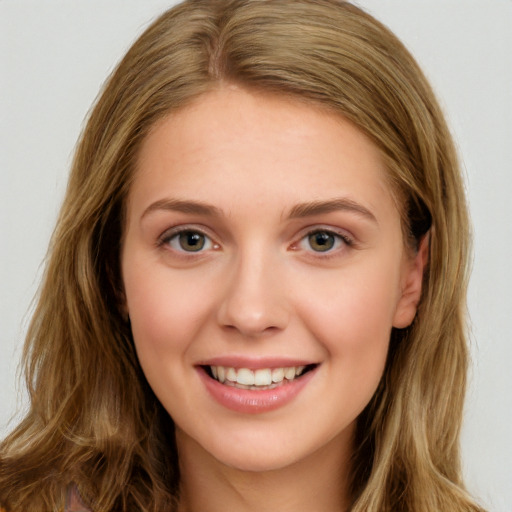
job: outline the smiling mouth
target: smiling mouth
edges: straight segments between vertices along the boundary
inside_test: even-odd
[[[289,383],[299,379],[318,366],[316,363],[303,366],[272,368],[265,368],[254,370],[243,368],[239,368],[207,365],[202,367],[208,376],[224,385],[247,390],[264,390],[273,389]]]

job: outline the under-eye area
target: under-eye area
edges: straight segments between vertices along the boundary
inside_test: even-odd
[[[220,366],[203,365],[201,367],[209,377],[225,385],[235,387],[242,389],[261,390],[272,389],[289,383],[302,377],[319,366],[317,364],[304,365],[289,367],[263,368],[254,370],[246,368],[239,368]]]

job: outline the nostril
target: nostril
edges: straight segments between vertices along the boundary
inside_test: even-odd
[[[258,276],[259,272],[255,270],[254,272],[246,272],[230,283],[221,301],[218,305],[217,318],[219,324],[228,332],[235,330],[248,337],[258,337],[263,334],[267,335],[286,328],[289,320],[288,296],[284,294],[280,283],[271,281],[268,277]]]
[[[250,320],[239,319],[235,322],[229,323],[223,325],[222,328],[228,332],[237,332],[248,338],[257,338],[279,332],[283,327],[276,325],[268,325],[271,323],[269,322],[252,321]]]

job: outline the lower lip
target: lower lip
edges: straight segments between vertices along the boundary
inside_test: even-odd
[[[211,396],[221,405],[231,410],[242,413],[251,414],[256,414],[275,410],[291,402],[304,388],[309,382],[316,372],[316,368],[302,376],[272,389],[258,390],[240,389],[235,387],[222,384],[218,381],[210,377],[204,369],[199,366],[198,370],[201,378]]]

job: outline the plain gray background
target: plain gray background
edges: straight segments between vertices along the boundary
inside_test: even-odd
[[[456,138],[467,177],[467,185],[474,227],[474,267],[469,298],[473,363],[463,435],[464,468],[469,489],[495,512],[512,512],[512,397],[512,276],[510,272],[512,249],[512,0],[361,0],[357,3],[389,26],[405,42],[421,64],[436,89]],[[26,405],[22,389],[15,386],[16,372],[32,299],[38,284],[45,252],[63,194],[72,153],[84,119],[105,78],[135,38],[155,16],[175,2],[159,0],[0,0],[0,264],[0,438],[14,425],[13,415],[20,415]]]

